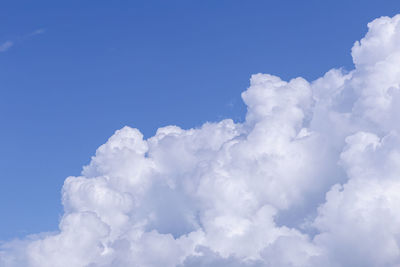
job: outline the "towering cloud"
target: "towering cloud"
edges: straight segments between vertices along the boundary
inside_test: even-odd
[[[361,41],[354,44],[352,53],[355,69],[349,72],[333,69],[312,83],[300,77],[287,82],[275,76],[264,74],[253,75],[248,89],[241,95],[248,108],[245,121],[241,123],[225,120],[215,123],[206,123],[199,128],[186,130],[173,125],[158,129],[157,134],[145,141],[139,130],[128,127],[119,130],[103,145],[99,147],[89,165],[84,167],[80,177],[68,177],[63,185],[62,200],[65,210],[58,233],[46,233],[2,244],[0,250],[0,266],[12,266],[69,267],[74,266],[141,266],[145,267],[200,266],[328,266],[400,266],[400,14],[392,18],[382,17],[368,24],[369,31]]]

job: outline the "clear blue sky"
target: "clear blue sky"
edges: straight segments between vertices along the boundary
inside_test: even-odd
[[[70,175],[79,175],[82,166],[88,163],[96,148],[107,140],[114,131],[126,125],[139,128],[146,137],[153,135],[158,127],[173,124],[186,128],[195,127],[206,121],[214,121],[229,117],[240,122],[246,112],[239,95],[248,85],[250,75],[258,72],[275,74],[285,79],[302,76],[312,81],[331,68],[337,67],[352,68],[350,49],[355,41],[365,35],[367,22],[382,15],[392,16],[400,11],[399,0],[305,1],[213,0],[183,1],[3,1],[0,13],[0,241],[43,231],[56,230],[62,211],[60,192],[64,179]]]

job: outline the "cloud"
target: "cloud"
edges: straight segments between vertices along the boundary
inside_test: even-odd
[[[11,48],[14,44],[12,41],[7,41],[1,44],[0,45],[0,52],[4,52]]]
[[[42,28],[38,29],[32,32],[25,36],[27,37],[31,37],[37,35],[44,34],[46,30]]]
[[[0,52],[5,52],[15,45],[17,43],[25,41],[27,39],[37,35],[43,34],[45,33],[45,29],[38,29],[36,30],[19,38],[15,41],[7,41],[1,44],[0,45]]]
[[[98,148],[89,165],[84,166],[81,177],[67,177],[61,193],[65,212],[60,222],[59,232],[39,235],[0,244],[0,266],[7,266],[210,266],[400,266],[400,260],[400,135],[400,93],[400,14],[392,18],[382,17],[368,24],[369,31],[363,39],[353,45],[352,53],[355,69],[348,73],[335,68],[311,83],[300,77],[285,82],[278,77],[266,74],[252,75],[249,88],[241,95],[248,109],[245,122],[236,123],[231,120],[203,124],[200,128],[184,130],[176,126],[161,127],[153,137],[145,140],[139,130],[129,127],[120,129],[104,144]]]

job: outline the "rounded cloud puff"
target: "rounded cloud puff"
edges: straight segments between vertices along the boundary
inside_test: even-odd
[[[199,128],[186,130],[173,125],[158,129],[156,135],[145,140],[139,130],[128,127],[119,130],[103,145],[99,147],[89,165],[84,167],[81,177],[68,177],[63,185],[62,199],[65,210],[58,233],[46,233],[0,244],[0,266],[48,266],[54,267],[87,266],[139,266],[143,267],[206,266],[400,266],[400,109],[400,14],[392,18],[382,17],[368,24],[369,31],[361,41],[355,43],[352,50],[355,69],[347,73],[337,70],[331,70],[311,84],[300,77],[287,82],[275,76],[264,74],[252,75],[249,88],[241,95],[248,109],[245,121],[241,123],[225,120],[214,123],[206,123]]]

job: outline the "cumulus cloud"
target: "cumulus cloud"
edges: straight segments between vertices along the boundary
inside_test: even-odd
[[[333,69],[311,83],[302,78],[284,81],[274,75],[258,74],[251,76],[250,87],[241,95],[248,109],[244,123],[236,123],[231,120],[203,124],[200,128],[186,130],[173,126],[161,127],[153,137],[144,140],[139,130],[127,126],[119,130],[103,145],[98,148],[89,165],[84,167],[80,177],[67,177],[63,186],[62,199],[65,211],[57,233],[46,233],[2,244],[0,248],[0,266],[141,266],[145,267],[178,266],[400,266],[400,115],[400,14],[392,18],[382,17],[368,24],[369,31],[362,40],[354,44],[352,53],[355,69],[349,72]]]

